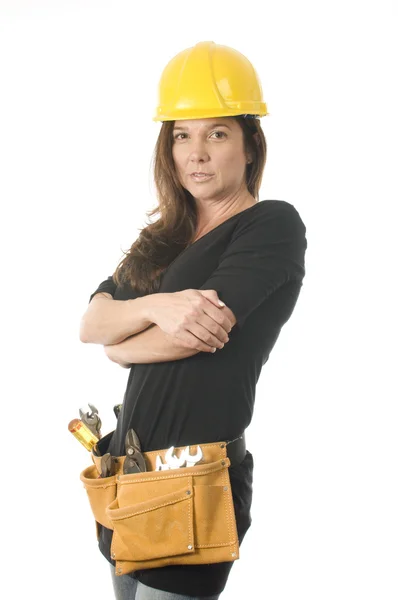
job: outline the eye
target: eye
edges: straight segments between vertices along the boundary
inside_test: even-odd
[[[226,133],[220,130],[217,130],[212,133],[215,133],[220,134],[225,137],[226,137]],[[219,137],[218,139],[220,139]]]
[[[226,133],[220,130],[216,130],[210,135],[219,134],[222,136],[220,137],[226,137]],[[179,140],[179,136],[186,136],[186,133],[180,133],[173,136],[174,141],[175,140]],[[222,139],[219,137],[215,138],[218,139]],[[180,138],[180,139],[184,139],[182,138]]]

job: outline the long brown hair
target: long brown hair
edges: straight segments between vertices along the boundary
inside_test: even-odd
[[[160,284],[160,274],[195,237],[197,221],[196,204],[194,198],[179,182],[172,155],[174,121],[162,122],[154,153],[154,179],[159,205],[145,214],[150,218],[159,213],[159,219],[142,228],[139,236],[122,259],[113,275],[115,283],[121,286],[128,285],[139,293],[145,295],[157,292]],[[258,118],[247,118],[241,115],[234,117],[243,130],[244,152],[252,156],[252,162],[246,166],[246,184],[249,192],[258,202],[261,183],[266,160],[266,140]]]

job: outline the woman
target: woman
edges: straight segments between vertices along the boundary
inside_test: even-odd
[[[286,201],[258,199],[266,156],[266,141],[258,117],[267,114],[259,80],[250,62],[236,50],[205,41],[176,55],[164,69],[159,88],[159,106],[154,120],[163,121],[156,147],[154,175],[160,205],[150,214],[160,213],[160,218],[143,230],[114,273],[105,280],[90,297],[90,303],[82,322],[81,341],[103,344],[108,358],[130,370],[122,408],[108,451],[114,456],[125,456],[125,436],[130,427],[137,432],[143,451],[240,438],[250,423],[253,412],[256,383],[284,324],[290,317],[297,301],[305,273],[306,228],[294,206]],[[117,600],[218,598],[226,584],[233,562],[193,565],[173,565],[117,575],[111,555],[112,530],[100,526],[98,547],[110,563]],[[239,544],[251,524],[253,457],[245,448],[243,457],[229,469]]]

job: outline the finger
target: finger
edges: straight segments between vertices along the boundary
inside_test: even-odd
[[[218,340],[222,343],[225,343],[229,341],[229,332],[230,328],[226,325],[220,324],[213,319],[210,315],[204,313],[199,317],[198,317],[193,325],[197,325],[201,326],[211,334]]]
[[[204,314],[213,321],[220,327],[228,334],[232,330],[233,323],[230,318],[229,315],[233,313],[226,307],[222,309],[220,308],[216,309],[213,304],[205,304],[202,308]],[[217,327],[215,330],[210,327],[208,328],[217,335]],[[206,322],[206,326],[211,324],[210,322]]]
[[[190,332],[203,342],[208,345],[212,347],[216,347],[220,349],[230,340],[224,330],[218,328],[212,319],[204,315],[203,318],[208,323],[208,327],[198,322],[193,323],[189,328]],[[209,329],[216,326],[220,333],[216,334]]]
[[[234,316],[231,310],[223,303],[225,307],[222,308],[213,303],[210,297],[207,296],[207,294],[202,294],[202,298],[211,302],[209,303],[204,303],[201,307],[203,312],[207,314],[222,327],[223,327],[228,334],[230,332],[235,323]],[[212,292],[212,290],[198,290],[201,292]],[[218,310],[212,309],[216,305]]]
[[[219,307],[226,307],[225,303],[220,300],[216,291],[214,290],[198,290],[202,295],[216,306]]]
[[[178,339],[181,344],[185,347],[194,349],[200,351],[209,352],[213,352],[217,349],[216,345],[212,346],[206,343],[189,331],[185,330],[185,331],[178,333],[174,337]]]

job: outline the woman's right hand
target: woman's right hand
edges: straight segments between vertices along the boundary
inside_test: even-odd
[[[219,304],[218,293],[214,290],[202,290],[188,289],[173,293],[157,293],[156,304],[152,311],[152,320],[166,333],[179,339],[183,346],[207,352],[213,352],[217,348],[222,348],[229,339],[228,334],[231,330],[233,324]]]

